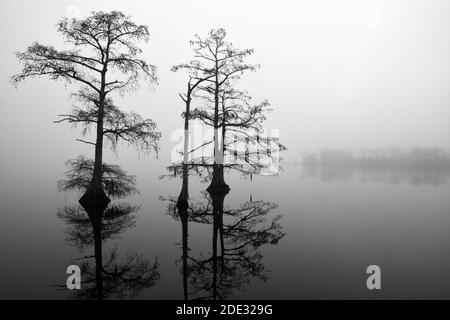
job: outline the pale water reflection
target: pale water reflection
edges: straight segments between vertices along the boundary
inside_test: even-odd
[[[159,188],[139,176],[141,194],[128,196],[112,202],[103,214],[101,241],[103,274],[103,298],[178,299],[214,298],[218,299],[377,298],[450,298],[450,268],[450,214],[449,183],[432,183],[437,179],[427,177],[419,182],[405,171],[393,184],[389,177],[398,174],[385,171],[376,179],[361,179],[361,173],[331,175],[327,175],[320,170],[286,164],[277,177],[255,176],[251,179],[232,172],[226,174],[226,180],[232,190],[216,202],[205,191],[208,183],[196,174],[189,175],[189,205],[186,216],[176,205],[183,184],[183,175],[158,180]],[[90,221],[89,216],[77,202],[78,194],[65,193],[62,201],[56,190],[47,190],[47,199],[55,198],[54,203],[37,199],[32,203],[3,199],[4,208],[9,208],[10,227],[2,234],[7,239],[14,239],[10,246],[17,249],[7,251],[8,268],[1,268],[5,280],[1,297],[56,298],[98,298],[95,265],[95,238],[97,226]],[[74,293],[57,287],[66,282],[66,266],[74,262],[84,266],[84,290]],[[373,292],[366,289],[366,267],[372,264],[380,265],[382,272],[382,291]],[[223,201],[223,216],[213,215],[215,205],[221,207]],[[153,171],[155,177],[166,175],[165,168]],[[37,223],[29,215],[38,215],[43,219]],[[117,276],[130,269],[128,276]],[[438,182],[447,177],[438,176]],[[124,280],[137,280],[134,284]]]

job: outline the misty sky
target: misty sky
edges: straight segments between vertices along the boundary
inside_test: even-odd
[[[54,28],[60,17],[80,14],[84,16],[93,10],[120,10],[131,15],[137,23],[149,25],[151,42],[143,46],[145,59],[158,67],[159,85],[149,90],[146,84],[137,92],[118,100],[125,110],[134,110],[156,121],[163,135],[161,157],[166,160],[176,142],[170,142],[171,133],[183,124],[179,116],[183,107],[177,93],[185,89],[185,74],[170,72],[171,66],[191,59],[192,54],[189,42],[196,33],[204,35],[212,28],[226,28],[230,40],[239,48],[255,48],[255,53],[248,61],[261,64],[261,70],[244,76],[238,88],[247,89],[257,103],[267,97],[274,109],[264,127],[280,129],[281,140],[289,149],[289,155],[296,155],[298,151],[329,147],[339,148],[433,146],[450,147],[450,1],[246,1],[238,0],[216,1],[134,1],[130,0],[48,1],[1,0],[0,5],[0,29],[2,42],[0,52],[1,92],[0,143],[2,165],[12,159],[23,161],[48,155],[69,159],[81,154],[93,155],[92,147],[75,141],[80,132],[63,124],[52,124],[59,114],[67,112],[71,105],[69,94],[77,89],[79,85],[65,85],[44,79],[30,79],[16,89],[9,84],[10,76],[20,71],[20,66],[12,53],[36,41],[61,47],[61,38]],[[135,152],[128,152],[124,157],[135,157]]]

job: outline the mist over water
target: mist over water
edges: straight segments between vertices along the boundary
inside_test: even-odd
[[[0,246],[3,258],[0,264],[0,299],[432,299],[450,299],[450,68],[450,6],[448,1],[282,1],[219,1],[219,12],[204,1],[154,1],[150,2],[96,1],[8,1],[1,1],[0,102]],[[79,200],[89,188],[95,165],[93,145],[79,141],[81,128],[52,122],[79,102],[69,96],[79,88],[45,79],[29,79],[17,90],[10,83],[10,77],[21,70],[13,51],[22,51],[35,40],[62,49],[65,45],[54,28],[61,16],[85,17],[93,10],[121,10],[150,29],[150,41],[141,47],[143,59],[156,66],[159,83],[145,84],[130,95],[112,95],[120,111],[116,120],[133,111],[154,122],[161,135],[158,154],[140,152],[109,138],[103,151],[103,187],[112,201],[104,206],[80,204]],[[186,74],[170,72],[172,65],[193,60],[189,42],[195,34],[206,35],[210,29],[224,27],[233,46],[256,49],[248,63],[262,64],[260,70],[246,74],[236,88],[252,95],[247,104],[270,108],[260,129],[228,136],[223,177],[230,190],[208,190],[215,176],[213,142],[188,154],[189,166],[183,167],[184,118],[180,117],[186,106],[177,94],[186,88]],[[207,114],[201,112],[190,122],[191,149],[214,138]],[[66,289],[67,265],[80,265],[82,272],[82,290]],[[368,265],[381,267],[382,290],[367,290]],[[90,128],[82,139],[95,142],[95,129]],[[211,107],[198,97],[192,108]],[[229,91],[231,98],[242,97],[241,92]]]
[[[285,235],[278,241],[254,246],[250,244],[242,254],[253,263],[241,262],[234,267],[228,264],[228,274],[222,274],[220,293],[226,299],[375,298],[446,298],[450,293],[448,288],[450,260],[447,254],[450,242],[447,228],[450,223],[448,215],[450,184],[438,183],[421,173],[406,170],[401,173],[384,169],[379,173],[372,170],[370,174],[346,167],[344,173],[335,168],[314,168],[286,163],[277,177],[254,176],[252,180],[235,173],[226,173],[226,180],[232,189],[224,200],[225,212],[232,214],[224,221],[231,225],[240,218],[232,215],[243,208],[264,210],[264,222],[255,224],[252,228],[266,229],[278,215],[278,232]],[[93,229],[87,221],[84,233],[60,217],[69,207],[86,220],[87,216],[79,205],[77,193],[58,193],[55,187],[37,194],[33,201],[15,202],[13,198],[3,200],[4,208],[8,208],[10,228],[3,228],[2,237],[8,240],[5,252],[8,256],[8,264],[1,264],[5,281],[2,290],[2,298],[74,298],[73,294],[58,287],[65,284],[66,264],[88,262],[93,253],[93,242],[81,242],[74,246],[73,240],[89,239]],[[142,178],[138,178],[141,194],[115,201],[108,206],[111,210],[125,201],[130,211],[106,219],[106,231],[102,246],[106,262],[110,254],[117,253],[110,267],[126,265],[130,256],[137,255],[152,268],[156,261],[158,276],[151,274],[151,285],[138,290],[135,296],[141,299],[183,299],[183,228],[174,205],[182,184],[181,176],[158,180],[159,188]],[[213,229],[211,217],[200,213],[210,212],[212,205],[209,195],[203,193],[208,184],[193,173],[189,178],[191,205],[199,214],[191,216],[188,223],[189,268],[192,272],[188,278],[188,298],[211,297],[212,272],[210,263]],[[367,290],[365,268],[372,264],[381,265],[383,272],[383,289],[375,294]],[[123,291],[112,291],[108,298],[131,297]],[[154,177],[167,174],[166,169],[157,170],[153,168],[150,174]],[[195,271],[195,265],[206,260],[201,270]],[[85,298],[91,297],[85,294],[74,297]],[[232,238],[228,245],[237,245]],[[40,179],[36,172],[32,179]]]

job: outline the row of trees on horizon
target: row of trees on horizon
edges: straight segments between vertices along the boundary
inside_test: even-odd
[[[442,167],[450,168],[450,151],[439,147],[420,147],[406,148],[393,147],[384,149],[375,149],[363,148],[357,151],[345,149],[334,149],[330,148],[322,149],[316,152],[302,152],[302,163],[307,166],[322,165],[352,165],[395,166],[419,166]]]

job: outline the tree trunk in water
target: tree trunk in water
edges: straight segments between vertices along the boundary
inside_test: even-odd
[[[182,188],[179,195],[176,205],[180,213],[181,212],[187,211],[188,207],[189,192],[188,191],[188,174],[187,165],[183,163],[183,175],[182,180],[183,178],[182,184]]]
[[[102,243],[102,222],[103,214],[109,203],[105,202],[103,204],[97,203],[88,202],[84,202],[82,197],[82,199],[80,199],[80,203],[88,214],[89,219],[91,223],[93,229],[94,239],[94,245],[95,267],[96,272],[95,273],[97,293],[97,299],[102,300],[103,298],[103,282]]]
[[[224,247],[223,224],[223,199],[222,202],[219,208],[218,214],[219,214],[218,218],[219,226],[219,236],[221,248],[221,260],[222,266],[223,268],[224,258],[224,253],[225,249]],[[225,107],[223,103],[222,105],[222,115],[223,113],[222,124],[221,136],[222,140],[221,142],[222,150],[222,156],[223,158],[225,154],[225,142],[226,144],[225,137],[226,132],[225,119]],[[228,185],[225,183],[224,178],[223,165],[219,168],[219,172],[218,174],[219,178],[221,181],[220,183],[224,185],[225,190],[226,190],[228,186],[228,191],[229,189]],[[222,164],[224,163],[224,157],[223,159]]]
[[[188,258],[188,196],[188,173],[187,164],[183,164],[183,175],[182,188],[176,204],[180,218],[182,226],[182,252],[183,274],[183,289],[184,299],[188,301],[188,264],[187,266]]]
[[[188,87],[186,105],[184,127],[184,143],[183,156],[182,179],[182,188],[180,194],[178,198],[177,205],[179,212],[187,211],[188,205],[188,200],[189,196],[188,191],[188,157],[189,149],[188,151],[189,141],[189,124],[190,102],[190,95],[191,89],[189,83]]]
[[[102,236],[101,227],[100,227],[96,229],[94,227],[94,240],[95,252],[96,276],[97,298],[99,300],[103,300],[103,278],[102,274],[103,270],[102,255]]]
[[[223,203],[222,205],[222,209],[218,212],[219,216],[218,218],[219,222],[219,234],[221,249],[221,257],[222,269],[224,266],[224,257],[225,253],[224,236],[223,214]]]
[[[218,215],[217,211],[213,208],[213,237],[212,242],[213,250],[213,281],[212,285],[213,289],[213,300],[217,300],[217,244],[218,224]]]
[[[182,252],[183,274],[183,288],[184,300],[188,300],[188,264],[187,266],[188,260],[188,216],[187,211],[184,211],[179,213],[182,226]]]
[[[213,255],[212,259],[213,265],[213,281],[212,285],[213,289],[213,299],[216,300],[218,295],[217,288],[217,266],[218,268],[217,262],[218,258],[217,253],[217,243],[221,221],[221,217],[223,214],[223,206],[225,197],[228,191],[220,194],[214,193],[209,193],[212,199],[213,211],[213,235],[212,244],[213,248],[212,249]],[[221,238],[221,242],[222,250],[221,260],[224,260],[223,254],[224,250],[222,240],[223,242],[223,238]],[[223,268],[223,262],[222,265]]]
[[[229,186],[225,183],[224,176],[224,169],[223,165],[222,165],[215,163],[213,165],[213,176],[210,184],[207,190],[210,194],[227,194],[230,190]]]
[[[97,130],[96,134],[95,155],[94,167],[93,174],[89,187],[80,200],[80,202],[89,203],[92,205],[97,205],[101,206],[105,203],[110,203],[110,198],[106,194],[104,190],[102,181],[103,177],[102,159],[103,149],[103,134],[104,112],[104,94],[100,99],[99,108],[97,116]]]
[[[188,160],[189,132],[189,125],[190,103],[190,85],[188,85],[188,90],[186,104],[184,127],[184,138],[183,161],[183,165],[182,188],[177,202],[177,206],[181,221],[182,225],[182,252],[183,274],[183,288],[184,300],[188,300],[188,264],[187,266],[188,258],[188,200],[189,196],[188,189],[188,170],[187,166]]]
[[[215,86],[214,103],[215,101],[214,110],[214,153],[213,176],[210,185],[207,190],[210,194],[215,193],[219,194],[223,193],[227,194],[230,189],[229,187],[225,182],[224,178],[223,163],[224,159],[223,148],[219,144],[219,93],[218,70],[218,66],[216,61],[216,77]]]

